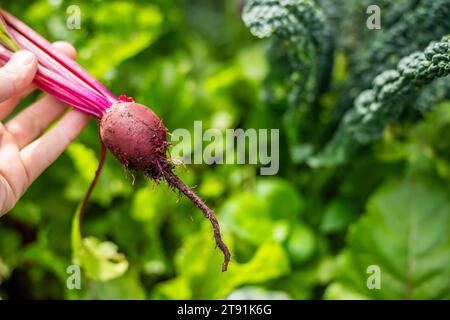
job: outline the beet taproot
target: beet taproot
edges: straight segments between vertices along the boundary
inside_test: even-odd
[[[201,198],[197,195],[178,178],[173,172],[173,166],[166,156],[168,147],[167,136],[167,130],[161,121],[153,111],[143,105],[132,102],[120,102],[110,107],[104,114],[100,122],[100,137],[103,144],[127,169],[144,172],[148,177],[157,182],[164,179],[172,189],[177,190],[193,201],[202,211],[207,219],[209,219],[213,227],[215,242],[225,256],[222,271],[226,271],[230,258],[230,254],[228,249],[221,237],[219,224],[211,209],[205,204]]]
[[[160,166],[166,167],[167,163],[166,154],[168,143],[166,142],[167,134],[167,130],[155,113],[148,108],[140,104],[123,102],[114,105],[106,111],[100,122],[100,135],[102,140],[115,157],[129,169],[148,172],[148,171],[155,172],[155,178],[159,177],[156,169]]]

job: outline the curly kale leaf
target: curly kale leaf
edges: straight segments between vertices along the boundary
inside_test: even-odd
[[[288,151],[292,152],[300,144],[299,137],[304,136],[301,132],[308,131],[307,126],[314,122],[311,118],[318,114],[321,109],[316,107],[321,92],[327,89],[331,78],[333,49],[332,44],[332,37],[324,14],[313,0],[249,0],[243,11],[243,19],[252,34],[260,38],[269,38],[266,55],[270,66],[269,73],[265,79],[261,93],[261,97],[264,103],[272,112],[276,123],[284,127],[283,134],[289,142]]]
[[[325,22],[324,16],[320,10],[312,0],[250,0],[247,4],[244,10],[243,19],[245,23],[254,35],[261,38],[267,38],[274,34],[295,43],[298,41],[302,42],[308,39],[314,42],[315,46],[320,47],[323,39],[323,33]]]
[[[382,26],[384,30],[377,32],[365,51],[356,54],[354,64],[356,69],[353,84],[364,89],[368,87],[375,76],[384,70],[394,67],[400,58],[421,49],[431,41],[446,35],[450,28],[450,0],[424,0],[416,1],[407,0],[407,2],[403,1],[393,1],[388,11],[383,15]]]
[[[422,52],[416,52],[400,60],[396,69],[385,71],[375,78],[372,89],[362,92],[356,100],[353,108],[345,116],[333,139],[317,157],[312,158],[309,162],[311,166],[326,166],[339,164],[346,160],[353,150],[360,144],[366,144],[381,137],[386,125],[398,118],[405,106],[405,98],[419,93],[419,90],[429,84],[434,80],[445,77],[450,73],[450,36],[446,36],[439,42],[433,42]]]
[[[265,90],[271,91],[277,82],[282,83],[281,87],[288,87],[288,99],[291,106],[298,106],[300,102],[310,103],[312,98],[311,92],[316,86],[315,80],[319,77],[321,58],[326,50],[328,33],[325,18],[322,12],[312,0],[252,0],[247,2],[243,14],[243,20],[253,35],[262,38],[272,38],[272,45],[268,52],[271,62],[271,78]],[[265,96],[274,96],[269,91]],[[283,80],[289,79],[288,84]],[[286,65],[286,59],[288,63],[288,69]]]
[[[430,111],[439,103],[449,98],[450,98],[450,82],[447,78],[443,78],[437,80],[432,84],[424,88],[415,98],[412,104],[413,108],[421,113],[425,113]]]

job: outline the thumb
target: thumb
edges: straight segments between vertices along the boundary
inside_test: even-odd
[[[0,103],[14,96],[19,94],[27,88],[32,82],[37,70],[38,62],[34,54],[28,51],[20,51],[15,53],[4,67],[0,69]]]

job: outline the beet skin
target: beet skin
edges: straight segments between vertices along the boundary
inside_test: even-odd
[[[100,124],[100,133],[102,141],[106,146],[115,156],[122,163],[129,169],[143,171],[150,174],[155,178],[159,178],[161,175],[159,168],[164,169],[167,165],[166,155],[167,145],[166,138],[167,134],[167,130],[155,113],[148,108],[140,104],[123,102],[113,105],[106,113],[103,117]]]

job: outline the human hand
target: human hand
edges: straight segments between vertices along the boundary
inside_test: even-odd
[[[16,53],[6,65],[0,69],[0,216],[11,210],[33,181],[49,166],[56,160],[73,140],[77,137],[88,122],[89,116],[74,109],[67,111],[68,107],[51,96],[46,96],[26,108],[4,124],[4,119],[10,114],[18,103],[35,89],[32,82],[37,70],[38,63],[36,57],[28,51],[21,51]],[[74,59],[76,52],[72,46],[63,42],[54,43],[55,48]],[[46,129],[63,114],[57,123],[45,133]]]

